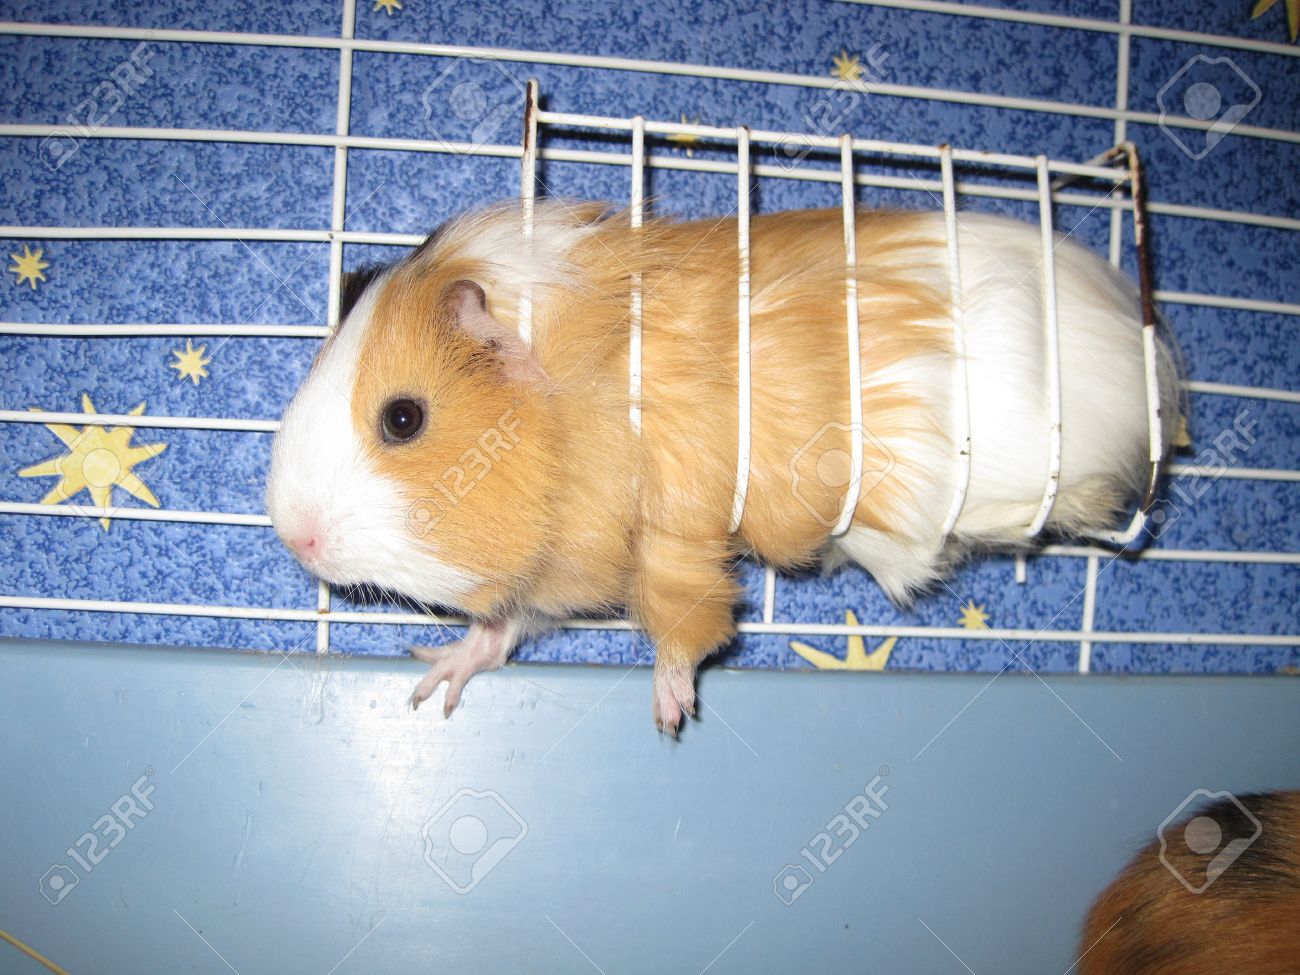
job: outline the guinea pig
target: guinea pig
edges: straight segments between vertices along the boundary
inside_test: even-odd
[[[448,715],[473,673],[500,667],[520,640],[574,614],[626,610],[655,650],[653,712],[658,728],[673,733],[695,709],[695,669],[735,634],[735,559],[748,554],[787,572],[851,560],[866,568],[891,598],[903,604],[975,549],[1022,548],[1043,496],[1049,464],[1049,409],[1039,228],[974,212],[960,217],[959,247],[971,425],[969,488],[962,514],[949,534],[943,531],[961,470],[953,320],[942,213],[861,211],[856,215],[857,302],[860,324],[863,478],[852,484],[844,229],[840,211],[800,211],[754,217],[751,227],[752,444],[743,520],[731,531],[738,453],[738,230],[735,219],[632,222],[598,204],[537,201],[531,236],[524,236],[519,205],[501,205],[450,221],[393,266],[366,269],[347,280],[339,322],[283,417],[273,450],[266,503],[277,534],[310,572],[335,585],[370,583],[422,603],[458,609],[472,620],[464,641],[411,652],[433,666],[411,697],[416,707],[445,681]],[[1085,247],[1058,236],[1055,251],[1063,426],[1059,493],[1046,528],[1057,538],[1110,528],[1148,480],[1149,448],[1140,305],[1133,285]],[[630,306],[637,287],[642,295],[641,430],[629,423]],[[1170,353],[1160,345],[1158,368],[1167,416],[1177,384]],[[832,538],[841,505],[856,486],[860,494],[847,531]],[[531,333],[520,337],[521,301],[531,306]]]
[[[1290,791],[1222,798],[1161,832],[1165,843],[1153,842],[1136,855],[1092,906],[1084,926],[1078,969],[1080,975],[1215,975],[1232,972],[1254,975],[1293,975],[1300,970],[1300,792]]]

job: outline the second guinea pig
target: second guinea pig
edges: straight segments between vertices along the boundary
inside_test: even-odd
[[[958,234],[971,425],[969,490],[952,533],[942,531],[960,474],[954,338],[942,213],[858,211],[856,235],[864,434],[860,496],[847,532],[831,537],[850,482],[851,427],[847,356],[844,237],[839,211],[801,211],[755,217],[751,227],[752,444],[744,519],[731,531],[738,449],[737,232],[736,221],[649,221],[639,228],[600,205],[539,201],[526,239],[518,205],[503,205],[453,220],[398,263],[348,276],[339,322],[285,414],[274,445],[267,501],[276,532],[310,572],[335,585],[374,584],[422,603],[459,609],[472,620],[463,641],[411,652],[433,666],[411,697],[416,706],[445,682],[449,715],[471,675],[500,666],[521,640],[578,613],[628,611],[655,650],[653,713],[657,727],[672,734],[695,708],[695,669],[735,634],[735,558],[749,554],[783,571],[853,561],[866,568],[894,601],[905,602],[974,550],[1021,548],[1044,495],[1050,428],[1038,228],[995,216],[963,213]],[[1086,248],[1059,237],[1055,251],[1062,419],[1060,489],[1046,529],[1064,537],[1109,528],[1145,486],[1150,466],[1140,303],[1131,282]],[[639,433],[629,421],[630,308],[636,287],[642,292],[642,407]],[[1170,353],[1157,346],[1163,415],[1172,416],[1177,383]],[[520,302],[531,304],[531,335],[520,337]]]

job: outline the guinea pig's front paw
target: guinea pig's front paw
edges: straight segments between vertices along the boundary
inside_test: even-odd
[[[696,716],[696,696],[694,687],[695,673],[693,668],[679,668],[656,662],[654,674],[653,710],[655,725],[660,731],[676,737],[684,715]]]

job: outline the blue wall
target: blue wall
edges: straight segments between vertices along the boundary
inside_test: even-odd
[[[815,0],[758,8],[719,0],[646,5],[410,3],[391,13],[359,5],[357,36],[682,62],[828,79],[835,55],[873,56],[885,84],[1053,100],[1071,106],[1114,107],[1119,43],[1116,34]],[[46,167],[39,138],[0,138],[0,224],[327,228],[334,154],[329,148],[87,139],[55,169]],[[323,323],[329,248],[316,243],[74,240],[0,239],[4,254],[39,246],[48,265],[44,282],[0,287],[0,320],[14,322]],[[464,75],[506,108],[478,137],[513,144],[522,80],[538,77],[549,109],[804,130],[820,89],[778,83],[515,61],[496,64],[362,51],[355,55],[350,130],[368,136],[472,138],[474,129],[454,116],[443,89]],[[0,594],[314,609],[315,586],[265,528],[114,521],[106,532],[89,520],[0,514]],[[1196,551],[1295,553],[1300,530],[1293,482],[1222,477],[1181,512],[1156,544],[1193,553],[1181,561],[1101,561],[1094,626],[1120,632],[1296,634],[1300,578],[1294,562],[1197,561]],[[149,414],[275,418],[308,368],[315,339],[194,338],[212,360],[197,386],[169,367],[183,338],[83,339],[0,335],[0,408],[79,411],[85,393],[99,412],[123,412],[143,402]],[[154,42],[137,55],[149,72],[108,122],[117,125],[334,132],[339,63],[336,50]],[[1036,558],[1021,586],[1008,559],[979,561],[906,613],[890,606],[866,575],[852,568],[829,579],[780,580],[775,619],[795,623],[843,623],[846,609],[874,624],[953,627],[967,599],[985,608],[991,626],[1077,630],[1085,625],[1085,559],[1074,555]],[[349,230],[420,234],[465,208],[518,193],[516,159],[352,149],[347,174]],[[855,104],[843,125],[858,135],[1086,160],[1114,142],[1114,121],[1065,112],[1024,111],[877,93]],[[1286,217],[1297,214],[1296,142],[1231,134],[1199,160],[1204,133],[1173,129],[1192,154],[1154,125],[1132,123],[1127,131],[1147,155],[1152,200]],[[1294,302],[1300,238],[1294,230],[1159,215],[1155,220],[1157,284],[1162,290]],[[1200,80],[1250,108],[1243,125],[1297,130],[1295,58],[1140,37],[1132,39],[1129,106],[1150,113]],[[167,444],[137,471],[165,508],[260,513],[270,435],[142,429],[133,442]],[[140,42],[0,35],[0,119],[60,125]],[[1194,379],[1288,389],[1295,384],[1295,315],[1170,303],[1165,307]],[[314,648],[313,624],[1,608],[0,629],[13,635],[273,649]],[[0,9],[11,20],[333,35],[341,28],[337,2],[260,6],[213,3],[6,3]],[[1300,426],[1295,404],[1199,394],[1191,398],[1189,462],[1214,462],[1212,439],[1245,411],[1257,440],[1231,467],[1295,469]],[[1297,646],[1200,646],[1098,643],[1091,669],[1133,672],[1270,672],[1300,662]],[[15,475],[64,449],[42,424],[0,423],[0,500],[39,502],[54,480]],[[922,637],[899,639],[890,668],[993,671],[1023,665],[1003,644]],[[1189,13],[1174,1],[1137,4],[1137,23],[1283,41],[1282,15],[1250,22],[1235,1]],[[734,203],[732,177],[656,170],[649,187],[663,209],[687,214],[725,213]],[[626,633],[564,632],[523,648],[522,659],[633,662],[641,650]],[[540,178],[554,194],[626,199],[627,168],[544,162]],[[333,649],[386,656],[445,635],[370,625],[335,625]],[[758,210],[835,203],[835,187],[772,178],[758,181]],[[750,635],[725,655],[734,666],[808,667],[784,637]],[[1105,252],[1110,230],[1108,211],[1061,205],[1055,219],[1077,239]],[[1025,657],[1036,670],[1067,671],[1080,667],[1077,642],[1035,645]],[[1115,2],[1044,0],[1035,9],[1114,21]],[[933,206],[925,192],[861,189],[864,204]],[[396,253],[392,247],[347,245],[344,266]],[[972,198],[962,205],[1033,216],[1031,205]],[[761,572],[749,566],[750,620],[761,610]],[[660,142],[653,151],[681,158],[688,147]],[[601,146],[556,134],[548,146]],[[843,639],[825,638],[818,648],[842,656]],[[727,159],[722,149],[701,147],[698,157]],[[1206,60],[1229,55],[1241,72]],[[117,488],[114,504],[141,504]]]

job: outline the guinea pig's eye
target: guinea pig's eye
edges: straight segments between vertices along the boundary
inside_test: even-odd
[[[419,433],[424,423],[424,413],[420,405],[411,399],[395,399],[385,406],[382,416],[382,426],[384,438],[387,442],[403,442],[409,440]]]

